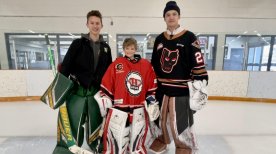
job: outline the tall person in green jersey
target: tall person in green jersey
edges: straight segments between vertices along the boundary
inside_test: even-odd
[[[67,99],[66,103],[68,114],[68,119],[62,119],[62,112],[59,112],[58,123],[57,145],[53,153],[56,154],[90,153],[90,152],[81,148],[84,137],[84,131],[86,131],[86,140],[92,151],[95,151],[99,140],[98,136],[102,121],[98,105],[94,98],[95,93],[99,90],[102,78],[105,72],[112,61],[110,46],[103,40],[103,36],[99,34],[103,27],[102,20],[102,16],[100,12],[96,10],[93,10],[87,13],[87,21],[86,25],[89,30],[89,34],[82,34],[81,38],[74,40],[70,46],[66,55],[65,56],[61,66],[60,72],[65,76],[73,80],[75,84],[73,92]],[[68,139],[68,135],[66,127],[64,124],[69,124],[72,130],[71,139],[75,142],[70,142]],[[101,149],[97,152],[101,152]]]

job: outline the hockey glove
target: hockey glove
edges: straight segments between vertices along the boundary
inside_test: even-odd
[[[145,108],[148,113],[149,117],[149,120],[152,121],[156,120],[159,116],[160,115],[159,104],[155,99],[153,96],[149,96],[148,98],[147,96],[145,103],[144,101]]]
[[[74,146],[69,147],[69,149],[72,153],[77,154],[94,154],[94,153],[79,147],[76,145],[72,145]]]
[[[113,105],[112,102],[110,98],[103,94],[100,94],[103,92],[99,91],[94,95],[94,97],[98,104],[100,109],[101,116],[103,117],[107,116],[106,115],[109,107],[110,109]]]
[[[196,80],[192,82],[188,82],[190,97],[190,107],[192,110],[197,111],[203,108],[207,102],[208,97],[207,88],[206,90],[207,85],[207,81],[206,80],[200,81],[201,80]]]

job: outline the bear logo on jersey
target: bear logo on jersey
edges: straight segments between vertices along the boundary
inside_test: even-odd
[[[163,72],[167,73],[171,73],[171,71],[172,71],[174,67],[177,63],[179,56],[179,50],[177,49],[173,51],[170,50],[166,48],[164,48],[162,52],[161,59],[160,58],[161,67],[163,71]]]
[[[137,96],[141,93],[143,84],[142,78],[139,72],[129,72],[126,77],[125,83],[126,87],[126,88],[132,97],[133,96]]]

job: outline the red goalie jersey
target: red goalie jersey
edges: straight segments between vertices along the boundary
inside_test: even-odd
[[[135,54],[135,59],[131,60],[126,57],[121,57],[116,59],[109,67],[104,76],[102,80],[101,89],[104,93],[114,101],[114,106],[124,107],[125,106],[142,106],[146,98],[151,95],[155,96],[155,91],[157,87],[156,80],[156,76],[152,67],[150,63],[146,60]]]

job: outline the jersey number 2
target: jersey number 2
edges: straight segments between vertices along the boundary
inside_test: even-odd
[[[203,63],[203,58],[201,52],[196,52],[195,55],[197,63]]]

